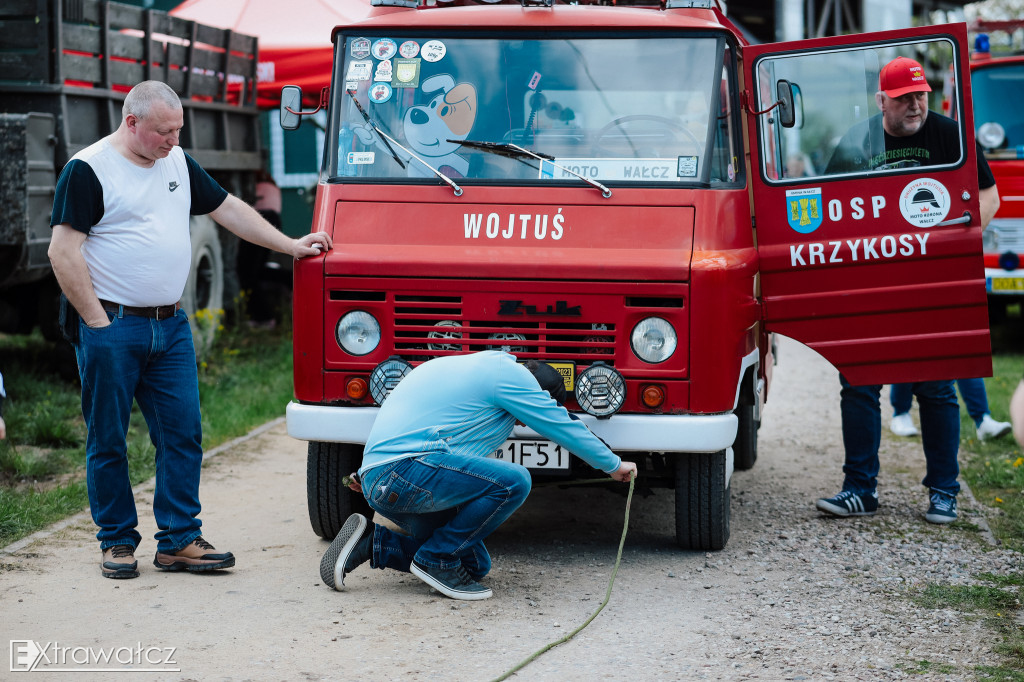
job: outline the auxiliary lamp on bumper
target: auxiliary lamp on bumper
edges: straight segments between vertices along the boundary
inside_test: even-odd
[[[582,410],[587,413],[598,418],[608,418],[621,409],[626,397],[626,383],[624,377],[613,367],[602,362],[596,362],[579,374],[576,381],[575,394],[576,400]]]
[[[413,368],[410,363],[398,357],[392,357],[375,367],[370,376],[370,393],[373,399],[378,406],[382,405],[393,389]]]

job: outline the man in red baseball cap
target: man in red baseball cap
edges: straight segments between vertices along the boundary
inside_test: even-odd
[[[931,91],[924,74],[923,67],[915,60],[905,57],[898,57],[885,65],[880,72],[880,92],[876,94],[876,101],[883,114],[883,126],[887,134],[899,137],[912,135],[922,128],[928,115],[927,93]]]

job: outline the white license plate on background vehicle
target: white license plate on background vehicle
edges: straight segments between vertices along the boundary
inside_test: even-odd
[[[530,469],[568,469],[570,454],[565,448],[553,442],[545,440],[507,440],[500,449],[492,453],[492,457],[520,464]]]

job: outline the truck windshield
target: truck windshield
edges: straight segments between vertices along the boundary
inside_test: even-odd
[[[582,184],[578,175],[612,185],[731,182],[736,179],[735,122],[732,104],[731,52],[719,36],[625,37],[621,35],[527,39],[485,35],[471,38],[400,35],[339,35],[337,67],[332,95],[332,137],[338,146],[325,157],[330,181],[436,181],[435,170],[461,183]],[[543,157],[507,152],[513,144]]]
[[[975,126],[979,129],[987,123],[998,123],[1006,134],[997,148],[1013,150],[1024,144],[1024,63],[1009,65],[1002,65],[997,68],[980,68],[973,71],[971,79]]]

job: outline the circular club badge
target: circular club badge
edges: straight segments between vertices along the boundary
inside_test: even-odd
[[[399,47],[399,54],[404,58],[415,58],[419,52],[420,48],[419,44],[416,41],[410,40],[402,43]]]
[[[949,212],[951,204],[950,196],[946,188],[939,181],[929,178],[917,178],[908,184],[900,194],[899,204],[902,215],[911,224],[921,228],[931,227],[944,220]]]
[[[369,90],[368,94],[371,101],[376,104],[380,104],[385,103],[391,99],[393,92],[391,85],[387,83],[375,83]]]
[[[396,54],[398,49],[396,42],[389,38],[381,38],[374,42],[371,49],[372,56],[380,60],[385,60],[393,58]]]
[[[447,48],[443,42],[439,40],[430,40],[423,44],[421,51],[423,59],[429,62],[438,62],[445,56]]]

